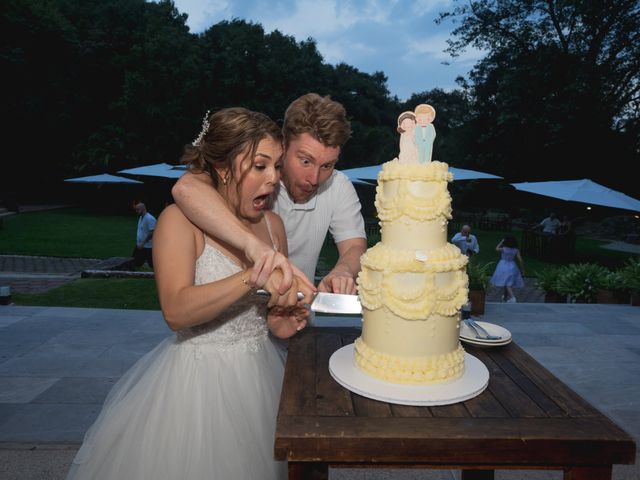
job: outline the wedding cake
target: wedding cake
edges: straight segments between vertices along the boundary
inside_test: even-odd
[[[451,216],[451,198],[446,185],[453,179],[446,163],[431,160],[430,145],[426,157],[422,159],[415,142],[401,141],[400,157],[384,164],[378,178],[375,204],[380,222],[381,240],[361,257],[361,271],[358,277],[358,295],[363,308],[362,334],[354,343],[355,364],[369,375],[392,383],[415,384],[443,383],[457,379],[464,374],[464,351],[459,342],[460,312],[468,297],[467,259],[458,248],[447,242],[447,224]],[[421,121],[401,122],[402,114],[398,122],[402,135],[416,135]]]

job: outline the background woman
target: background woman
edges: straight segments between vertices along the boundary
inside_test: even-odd
[[[507,235],[504,239],[500,241],[495,250],[501,253],[501,257],[490,280],[492,285],[503,288],[503,301],[510,303],[516,303],[516,298],[512,288],[522,288],[524,285],[523,277],[524,273],[524,266],[522,258],[518,249],[517,239],[511,235]]]

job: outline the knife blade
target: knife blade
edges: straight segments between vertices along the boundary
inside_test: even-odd
[[[323,292],[317,292],[310,306],[310,310],[318,313],[341,314],[362,314],[362,307],[357,295],[340,294]],[[255,294],[262,296],[270,296],[270,293],[262,289],[258,289]],[[298,291],[298,300],[304,298],[304,295]]]

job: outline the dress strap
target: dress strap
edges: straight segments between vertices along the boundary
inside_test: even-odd
[[[277,251],[278,250],[273,237],[271,226],[269,219],[267,214],[264,214],[263,216],[265,220],[270,240],[271,240],[272,246],[275,251]]]

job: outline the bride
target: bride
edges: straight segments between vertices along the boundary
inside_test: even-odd
[[[304,282],[294,280],[290,289],[283,294],[277,293],[283,278],[279,270],[274,270],[263,287],[273,294],[270,299],[254,295],[255,286],[251,284],[252,270],[242,252],[214,238],[209,237],[187,220],[176,205],[165,208],[159,219],[154,235],[154,260],[156,281],[164,319],[176,335],[165,340],[136,363],[111,390],[97,420],[89,430],[68,474],[68,479],[208,479],[269,479],[286,478],[286,465],[273,459],[275,424],[283,372],[283,363],[268,335],[268,331],[280,338],[290,337],[305,326],[308,312],[296,298],[297,289],[310,293]],[[241,108],[219,110],[205,120],[202,132],[185,153],[183,160],[194,172],[207,172],[231,211],[258,237],[286,255],[287,244],[281,219],[266,208],[278,183],[282,151],[280,130],[267,116]]]

